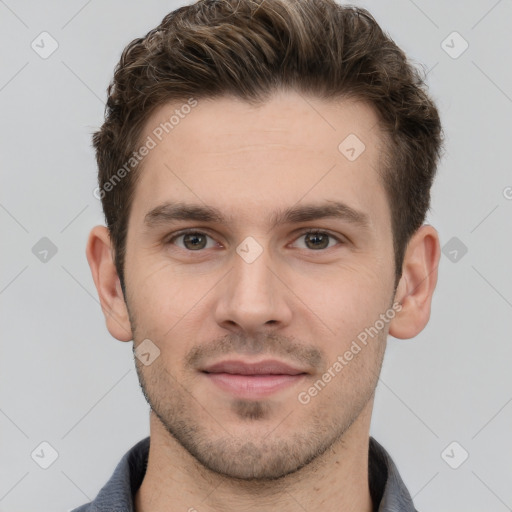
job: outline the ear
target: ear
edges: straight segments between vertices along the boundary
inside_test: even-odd
[[[99,297],[102,310],[105,316],[107,327],[111,335],[120,341],[131,341],[133,337],[127,309],[113,258],[114,253],[111,243],[109,231],[105,226],[95,226],[90,233],[86,249],[86,254],[93,278]]]
[[[404,339],[413,338],[423,330],[430,318],[432,296],[437,282],[440,253],[439,237],[437,232],[431,225],[423,225],[417,230],[408,243],[402,268],[402,274],[395,295],[395,302],[401,303],[402,307],[390,323],[389,334],[394,337]]]

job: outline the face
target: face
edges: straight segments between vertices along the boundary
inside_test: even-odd
[[[382,159],[382,137],[375,112],[368,106],[351,101],[328,102],[283,91],[258,108],[232,98],[201,100],[160,142],[153,131],[181,105],[163,106],[148,120],[143,140],[149,135],[158,143],[145,158],[135,191],[128,227],[125,268],[127,303],[136,350],[143,342],[159,355],[147,366],[136,358],[137,370],[145,396],[168,434],[204,466],[216,472],[243,479],[276,479],[306,466],[345,438],[370,408],[384,353],[394,289],[394,266],[390,210],[378,172]]]

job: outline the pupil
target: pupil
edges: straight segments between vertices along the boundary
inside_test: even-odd
[[[184,242],[185,246],[189,249],[200,249],[205,247],[205,238],[203,235],[199,234],[186,234],[184,237]],[[187,245],[190,244],[190,247]]]
[[[313,247],[311,248],[317,249],[321,248],[319,249],[326,248],[328,245],[328,236],[325,235],[320,233],[315,233],[311,234],[307,234],[306,239],[306,244],[308,244],[308,242],[313,242]],[[319,244],[316,242],[320,242]]]

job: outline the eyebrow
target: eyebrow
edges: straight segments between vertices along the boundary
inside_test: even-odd
[[[334,201],[329,201],[325,203],[293,206],[287,209],[275,211],[269,218],[271,229],[281,224],[292,223],[297,223],[328,218],[333,218],[342,220],[363,229],[369,229],[371,224],[369,216],[365,213],[355,209],[342,202]],[[145,226],[150,229],[176,221],[190,221],[209,222],[225,224],[227,220],[219,209],[210,206],[177,202],[166,202],[152,209],[145,215],[144,222]]]

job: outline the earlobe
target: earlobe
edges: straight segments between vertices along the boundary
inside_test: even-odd
[[[107,328],[112,336],[121,341],[129,341],[133,338],[127,309],[119,279],[112,256],[113,253],[108,229],[104,226],[95,226],[90,233],[86,249],[86,254],[93,278],[98,294],[102,310],[105,316]]]
[[[401,310],[390,323],[389,334],[394,337],[404,339],[412,338],[421,332],[427,324],[430,317],[431,303],[437,281],[440,252],[439,238],[436,230],[431,225],[423,225],[415,233],[410,240],[405,253],[402,269],[402,275],[395,294],[395,302],[401,303]]]

